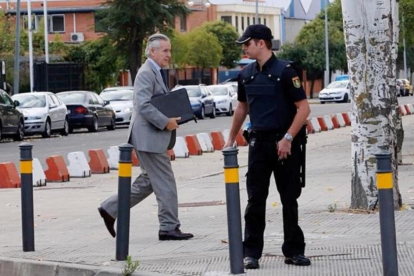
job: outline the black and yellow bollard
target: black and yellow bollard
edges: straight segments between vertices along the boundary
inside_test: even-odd
[[[381,153],[375,155],[377,160],[377,171],[376,175],[379,198],[379,212],[381,236],[382,255],[383,265],[383,275],[392,276],[398,276],[398,266],[396,242],[396,236],[394,212],[393,185],[393,178],[391,164],[391,153]]]
[[[116,261],[123,261],[127,259],[129,248],[129,239],[130,217],[130,202],[131,186],[132,164],[132,154],[133,146],[127,144],[123,144],[119,146],[120,153],[119,164],[118,196],[118,212],[117,225],[116,248]]]
[[[238,149],[230,147],[222,150],[224,157],[224,173],[226,188],[226,200],[227,210],[228,230],[229,244],[230,262],[231,274],[240,274],[244,273],[243,258],[242,232],[241,227],[241,213],[240,204],[239,181],[239,167],[237,159]]]
[[[28,143],[23,143],[19,145],[20,151],[20,162],[21,184],[21,195],[22,217],[22,229],[23,247],[23,251],[26,252],[35,251],[34,232],[34,226],[33,193],[33,182],[32,155],[32,151],[33,145]]]

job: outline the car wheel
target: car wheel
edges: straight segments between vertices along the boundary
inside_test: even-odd
[[[325,104],[325,102],[324,101],[320,101],[321,104]]]
[[[51,124],[49,119],[47,119],[45,124],[45,128],[42,134],[42,137],[45,138],[49,138],[51,135]]]
[[[24,138],[24,129],[25,131],[23,119],[22,118],[19,122],[18,128],[17,132],[13,138],[16,141],[22,141]]]
[[[233,115],[233,111],[232,104],[230,103],[229,107],[229,111],[225,114],[228,116],[232,116]]]
[[[116,125],[115,120],[112,116],[111,120],[111,124],[108,126],[107,127],[108,130],[115,130],[116,129]]]
[[[198,119],[204,119],[205,117],[205,110],[203,105],[201,108],[201,110],[200,115],[196,117],[198,117]]]
[[[95,115],[93,118],[93,124],[92,126],[88,128],[89,132],[96,132],[98,129],[98,119]]]
[[[216,109],[214,105],[213,104],[212,110],[212,114],[210,116],[211,119],[214,119],[216,116]]]
[[[61,135],[66,136],[71,132],[69,127],[69,123],[66,117],[64,123],[64,127],[61,131]],[[73,133],[73,128],[72,131]]]
[[[343,102],[346,103],[349,101],[349,98],[348,94],[345,94],[344,97]]]

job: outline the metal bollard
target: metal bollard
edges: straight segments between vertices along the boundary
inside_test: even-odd
[[[379,205],[380,209],[379,214],[380,219],[381,241],[383,265],[383,276],[398,276],[398,265],[396,243],[396,236],[394,212],[393,191],[393,178],[391,166],[391,154],[386,152],[384,153],[375,154],[377,161],[377,171],[376,175],[379,198]]]
[[[29,143],[23,143],[19,145],[20,151],[20,162],[21,184],[21,193],[22,215],[22,229],[23,247],[23,251],[26,252],[35,251],[34,232],[34,226],[33,193],[33,182],[32,155],[32,151],[33,145]]]
[[[226,200],[227,210],[228,230],[229,242],[230,264],[232,274],[240,274],[244,273],[243,258],[242,232],[241,227],[241,213],[240,204],[239,181],[239,167],[237,159],[238,149],[230,147],[222,150],[224,157],[224,174],[226,186]]]
[[[116,247],[116,261],[123,261],[127,259],[129,248],[129,239],[130,217],[130,203],[131,185],[132,163],[132,153],[133,147],[129,144],[123,144],[119,146],[120,153],[119,164],[118,196],[118,213],[117,224]]]

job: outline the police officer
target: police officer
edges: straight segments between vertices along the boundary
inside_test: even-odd
[[[259,260],[262,254],[264,243],[266,201],[268,194],[270,178],[273,171],[283,207],[284,242],[282,246],[282,251],[285,257],[285,263],[302,266],[310,265],[310,260],[304,256],[305,246],[304,235],[298,223],[298,205],[297,200],[300,196],[302,187],[300,181],[300,141],[297,135],[310,114],[310,108],[299,78],[291,64],[285,61],[277,60],[271,49],[273,37],[269,28],[259,24],[248,26],[243,34],[236,42],[242,45],[243,50],[249,58],[257,60],[244,68],[238,78],[238,102],[228,140],[224,147],[233,146],[236,136],[249,112],[252,130],[249,139],[249,151],[247,181],[248,202],[245,213],[244,264],[247,269],[259,269]]]

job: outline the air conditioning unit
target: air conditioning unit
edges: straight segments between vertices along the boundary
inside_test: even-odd
[[[70,38],[72,43],[73,42],[83,42],[84,40],[84,34],[79,32],[74,32],[76,33],[71,33]]]

